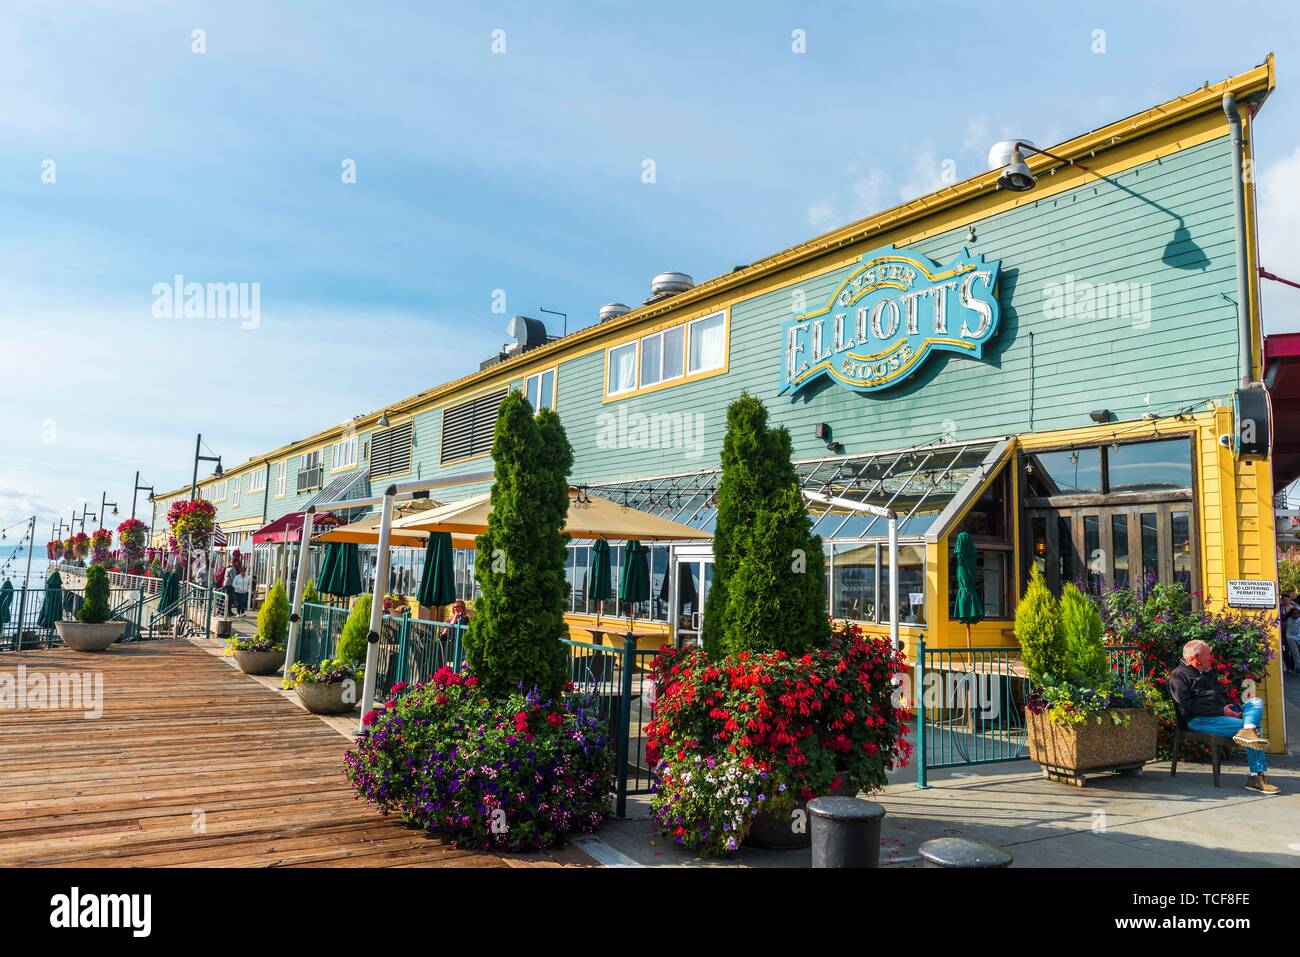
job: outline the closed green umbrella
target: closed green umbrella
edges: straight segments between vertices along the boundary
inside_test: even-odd
[[[168,571],[163,575],[159,595],[158,608],[160,612],[166,611],[179,600],[179,575],[174,571]]]
[[[318,588],[318,593],[327,593],[326,587],[335,571],[339,553],[332,543],[327,543],[321,565],[317,576]]]
[[[603,602],[613,597],[613,591],[611,569],[611,556],[608,541],[598,538],[592,546],[587,593],[588,600],[602,603],[598,606],[597,623],[599,625],[600,614],[603,610]]]
[[[56,569],[46,580],[43,605],[36,624],[41,628],[53,628],[56,622],[62,620],[62,583],[61,576]]]
[[[326,552],[322,566],[321,579],[318,589],[320,593],[345,598],[360,594],[363,590],[360,567],[358,546],[354,543],[342,542],[331,542],[326,544]]]
[[[0,587],[0,629],[10,621],[14,589],[11,581],[7,578]]]
[[[619,580],[618,598],[628,606],[629,622],[629,632],[634,624],[634,603],[648,600],[650,596],[650,574],[646,551],[638,540],[629,540],[624,551],[624,559]]]
[[[431,532],[426,547],[423,571],[416,597],[421,606],[441,606],[449,604],[455,600],[454,552],[450,532]]]
[[[976,550],[971,535],[964,531],[958,534],[955,542],[956,590],[954,619],[966,625],[967,648],[969,653],[971,646],[971,625],[983,621],[983,603],[976,588]],[[969,722],[972,734],[974,733],[974,704],[969,709]]]
[[[956,573],[957,584],[954,619],[967,625],[968,645],[969,643],[969,626],[983,621],[983,604],[978,593],[976,583],[977,559],[973,540],[968,532],[963,531],[958,534],[955,545]]]

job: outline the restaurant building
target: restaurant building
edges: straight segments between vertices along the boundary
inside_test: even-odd
[[[897,515],[899,636],[906,655],[923,636],[928,647],[966,646],[966,630],[951,619],[954,536],[968,530],[976,542],[985,616],[970,636],[977,647],[1014,646],[1013,614],[1031,563],[1039,564],[1053,589],[1073,580],[1094,591],[1149,580],[1185,583],[1198,605],[1214,610],[1276,578],[1273,494],[1296,475],[1275,473],[1259,302],[1252,144],[1253,121],[1275,83],[1271,56],[1263,65],[1046,149],[1018,140],[1003,145],[990,170],[696,285],[681,273],[660,274],[639,307],[606,306],[597,324],[554,340],[535,319],[511,322],[515,343],[470,374],[274,451],[199,484],[228,536],[246,550],[257,530],[318,503],[365,497],[397,481],[481,473],[487,468],[496,409],[510,388],[559,413],[575,452],[572,481],[599,496],[710,530],[713,522],[727,404],[744,390],[759,397],[790,434],[812,517],[827,550],[827,611],[887,634],[891,614],[886,519],[857,509],[864,502]],[[709,544],[652,545],[652,597],[637,609],[638,625],[657,630],[661,644],[696,638],[713,568]],[[575,629],[596,612],[584,596],[590,543],[572,543],[569,568]],[[419,581],[418,552],[400,549],[393,584],[409,594]],[[1264,690],[1271,725],[1282,727],[1279,667]],[[257,545],[263,581],[282,564],[282,544]],[[153,527],[162,530],[169,501],[190,494],[187,486],[155,500]],[[461,552],[458,587],[473,598],[472,553]],[[469,484],[438,497],[450,502],[485,490]]]

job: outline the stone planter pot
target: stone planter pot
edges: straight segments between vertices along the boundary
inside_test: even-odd
[[[285,662],[285,651],[242,651],[236,650],[233,654],[236,664],[241,672],[251,675],[269,675],[277,673]]]
[[[744,845],[763,849],[786,850],[808,848],[811,843],[807,810],[804,804],[800,803],[793,810],[781,812],[762,811],[754,818],[749,831],[743,842]]]
[[[296,687],[300,699],[309,712],[316,714],[343,714],[353,711],[360,698],[361,690],[361,682],[300,682]],[[351,700],[345,700],[345,690],[349,690]]]
[[[121,637],[127,624],[121,621],[112,621],[95,624],[91,624],[72,621],[57,621],[55,625],[57,632],[67,647],[80,652],[99,652],[106,649]]]
[[[1080,725],[1064,726],[1051,723],[1047,710],[1036,715],[1026,710],[1027,739],[1031,758],[1043,768],[1043,777],[1083,787],[1085,773],[1108,771],[1140,771],[1142,765],[1155,758],[1157,721],[1147,709],[1109,709],[1101,714],[1101,723],[1090,722]],[[1128,719],[1116,725],[1110,717],[1112,712]]]

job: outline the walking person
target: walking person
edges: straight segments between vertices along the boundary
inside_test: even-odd
[[[247,570],[237,574],[234,580],[234,585],[237,614],[242,617],[247,612],[252,582],[252,577]]]
[[[232,617],[237,613],[236,580],[238,573],[233,562],[224,569],[222,580],[222,588],[226,596],[226,611],[227,617]]]

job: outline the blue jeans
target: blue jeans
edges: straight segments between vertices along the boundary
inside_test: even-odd
[[[1261,698],[1255,697],[1244,702],[1242,706],[1242,718],[1236,718],[1225,715],[1192,717],[1188,722],[1188,729],[1195,731],[1231,737],[1247,725],[1259,731],[1264,711],[1264,704]],[[1249,748],[1245,748],[1248,767],[1252,775],[1267,772],[1267,763],[1264,751]]]

